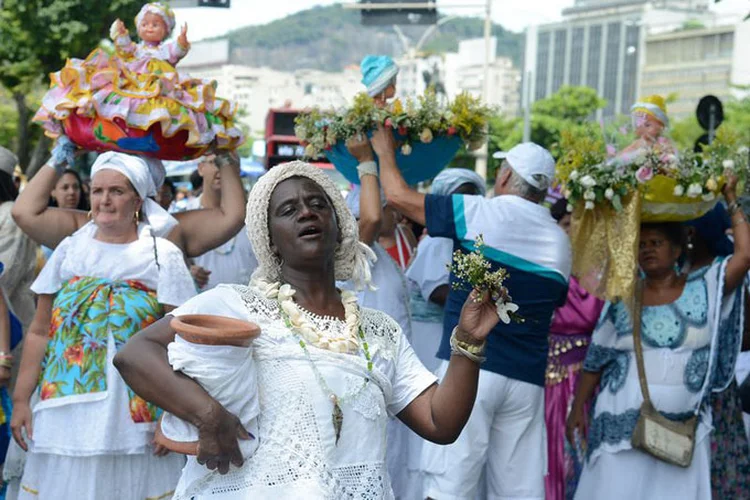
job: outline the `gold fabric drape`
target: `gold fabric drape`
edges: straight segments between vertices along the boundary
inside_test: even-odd
[[[572,216],[571,239],[573,258],[573,273],[588,291],[600,298],[612,301],[621,300],[632,307],[637,274],[637,255],[639,243],[641,216],[641,198],[638,192],[622,199],[623,210],[618,212],[608,203],[599,204],[592,210],[586,210],[582,204],[577,204]]]

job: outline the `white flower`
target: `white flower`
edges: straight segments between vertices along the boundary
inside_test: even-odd
[[[309,144],[305,147],[304,154],[305,156],[309,158],[313,158],[317,156],[317,151],[315,147],[311,144]]]
[[[341,296],[342,300],[342,304],[345,306],[352,304],[357,303],[357,296],[352,291],[348,290],[342,292]]]
[[[424,128],[420,135],[420,141],[426,144],[431,143],[433,139],[433,135],[432,131],[428,128]]]
[[[569,180],[575,181],[579,176],[579,172],[577,170],[573,170],[569,175]]]
[[[585,209],[588,210],[593,210],[595,205],[593,201],[586,201],[585,204]]]
[[[691,198],[696,198],[702,194],[703,190],[702,186],[701,185],[697,183],[692,183],[688,188],[687,192],[687,196]]]
[[[412,149],[411,145],[407,144],[404,144],[401,149],[402,154],[405,156],[411,155]]]
[[[568,213],[572,213],[574,208],[572,204],[568,203],[566,207],[566,209]]]
[[[563,196],[567,199],[569,199],[570,198],[572,194],[571,190],[567,189],[566,189],[563,194]]]
[[[718,184],[716,180],[712,177],[706,181],[705,187],[710,191],[716,191],[718,188]]]
[[[518,305],[511,302],[502,302],[498,301],[496,305],[496,310],[497,314],[501,321],[505,324],[510,324],[511,320],[509,313],[514,313],[520,309]]]
[[[702,196],[703,201],[708,202],[709,202],[713,201],[716,197],[714,193],[712,192],[708,192]]]
[[[676,196],[680,197],[684,195],[685,191],[683,186],[681,185],[676,185],[673,192],[674,196]]]
[[[299,324],[299,321],[301,317],[301,313],[292,300],[285,301],[279,302],[280,305],[285,314],[289,317],[290,321],[295,324]]]
[[[746,155],[750,152],[750,148],[749,148],[746,146],[741,146],[738,150],[738,154],[741,155]]]
[[[612,200],[615,194],[613,189],[611,188],[607,188],[604,195],[607,200]]]
[[[590,190],[587,190],[584,194],[584,200],[590,201],[594,201],[596,199],[596,195],[594,191]]]
[[[732,170],[735,168],[735,164],[733,160],[729,159],[725,160],[724,160],[722,164],[723,168],[727,170]]]
[[[587,175],[582,178],[580,182],[583,187],[586,188],[591,188],[595,186],[597,184],[595,179],[590,175]]]
[[[288,284],[284,284],[279,288],[278,293],[278,301],[286,301],[291,299],[295,293],[295,290]]]

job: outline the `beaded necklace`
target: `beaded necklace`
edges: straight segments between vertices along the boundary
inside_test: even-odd
[[[306,357],[317,380],[319,386],[333,404],[331,417],[335,435],[335,445],[339,443],[344,417],[341,404],[357,399],[370,383],[370,377],[365,377],[360,387],[353,393],[340,397],[331,389],[310,354],[307,343],[300,332],[301,328],[295,325],[292,321],[284,307],[281,306],[283,299],[276,298],[280,305],[279,312],[285,324],[296,338]],[[347,326],[349,326],[351,316],[355,317],[357,335],[359,342],[359,349],[367,363],[368,374],[372,374],[373,364],[368,345],[359,318],[359,307],[349,299],[347,310]],[[302,314],[306,312],[298,307]],[[289,298],[294,293],[292,288]],[[356,313],[349,314],[349,311],[356,311]]]

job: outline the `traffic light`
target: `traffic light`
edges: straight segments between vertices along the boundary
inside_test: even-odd
[[[436,6],[434,0],[366,0],[358,2],[361,10],[361,19],[362,25],[369,26],[400,25],[429,25],[437,23],[438,19]],[[378,8],[367,8],[371,5]],[[406,4],[414,4],[413,8]]]

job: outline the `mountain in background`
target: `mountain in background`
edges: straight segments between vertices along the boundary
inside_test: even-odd
[[[349,65],[356,64],[367,54],[386,54],[396,57],[403,53],[402,44],[391,26],[369,27],[360,25],[360,11],[345,9],[339,5],[318,7],[296,13],[265,25],[245,27],[231,32],[222,38],[229,38],[232,48],[231,63],[258,67],[265,66],[278,70],[314,69],[336,72]],[[423,52],[437,52],[456,51],[460,40],[483,37],[483,20],[477,18],[461,17],[443,24],[423,47]],[[501,25],[493,25],[492,34],[498,39],[497,54],[503,56],[510,57],[518,67],[521,59],[523,35],[506,30]],[[429,26],[401,26],[402,30],[414,45]]]

